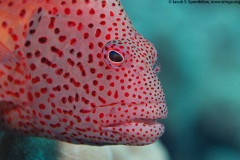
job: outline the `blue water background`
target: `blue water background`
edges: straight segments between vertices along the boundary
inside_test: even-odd
[[[166,146],[173,160],[240,160],[240,4],[170,4],[168,0],[121,0],[136,29],[156,46],[159,55],[158,60],[161,65],[161,72],[159,76],[165,92],[169,111],[169,116],[163,122],[167,130],[161,139]]]

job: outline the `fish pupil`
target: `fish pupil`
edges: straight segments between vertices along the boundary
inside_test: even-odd
[[[122,62],[123,60],[123,56],[117,52],[115,51],[110,51],[109,54],[109,59],[114,62]]]

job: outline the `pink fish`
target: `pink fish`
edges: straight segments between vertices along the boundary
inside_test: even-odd
[[[156,141],[164,132],[164,126],[156,120],[167,117],[167,111],[164,94],[159,80],[156,74],[155,62],[157,61],[157,53],[155,47],[135,30],[121,5],[119,0],[69,0],[61,1],[47,0],[43,1],[37,0],[0,0],[0,123],[0,129],[4,131],[33,136],[45,137],[72,143],[97,145],[110,144],[143,145],[150,144]]]

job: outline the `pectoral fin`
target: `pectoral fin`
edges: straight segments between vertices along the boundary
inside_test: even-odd
[[[23,99],[21,98],[20,98],[23,94],[20,93],[19,90],[21,86],[19,85],[15,85],[15,80],[17,79],[20,83],[20,81],[24,81],[23,76],[21,72],[18,72],[21,68],[22,67],[18,61],[18,60],[13,52],[11,52],[0,40],[0,110],[3,109],[12,109],[18,107],[16,108],[20,107],[16,104],[20,104],[19,102]]]
[[[15,62],[17,62],[17,58],[16,57],[13,53],[14,52],[11,52],[0,40],[0,70],[2,70],[2,66],[6,64],[7,65],[11,66],[14,65]]]
[[[20,106],[13,104],[15,103],[3,101],[0,100],[0,110],[4,110],[9,109],[19,108]]]

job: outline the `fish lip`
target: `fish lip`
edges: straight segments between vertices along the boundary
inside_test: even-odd
[[[106,125],[102,125],[102,127],[108,128],[110,127],[114,128],[112,127],[126,126],[130,125],[134,123],[134,124],[138,124],[141,123],[145,125],[151,126],[159,124],[162,124],[156,120],[160,119],[161,118],[155,119],[151,119],[137,118],[133,118],[135,119],[128,120],[123,122],[110,124]],[[162,117],[161,119],[163,119]]]
[[[96,113],[101,112],[105,113],[105,119],[112,119],[115,121],[113,122],[108,122],[107,124],[105,120],[99,120],[100,122],[100,126],[104,128],[107,128],[115,126],[119,126],[128,125],[132,123],[141,123],[149,126],[161,124],[162,123],[157,122],[158,119],[163,119],[167,118],[167,113],[168,115],[166,104],[165,102],[152,102],[148,103],[142,103],[138,104],[132,103],[124,104],[118,103],[101,106],[100,106],[96,108]],[[121,111],[127,110],[136,110],[133,107],[137,107],[136,111],[136,115],[132,118],[122,118],[116,116],[120,114],[118,108],[122,108]],[[144,116],[147,115],[152,106],[156,108],[151,110],[156,110],[155,114],[149,113],[152,115],[148,116]],[[146,110],[140,114],[139,115],[140,110]],[[115,119],[113,115],[111,118],[111,114],[115,114]],[[131,115],[131,113],[127,112],[129,113],[123,113],[126,114]],[[163,109],[159,108],[163,107]],[[135,111],[131,111],[134,113]]]
[[[136,122],[133,122],[129,123],[117,126],[111,126],[105,127],[102,129],[102,133],[106,132],[109,133],[109,132],[115,135],[117,136],[115,137],[121,137],[121,139],[119,138],[121,144],[129,145],[140,146],[151,144],[155,142],[159,138],[163,135],[165,130],[165,126],[161,123],[151,124],[152,125],[141,123]]]

